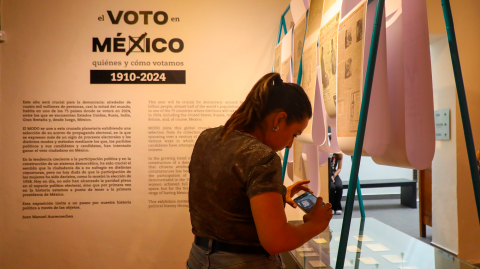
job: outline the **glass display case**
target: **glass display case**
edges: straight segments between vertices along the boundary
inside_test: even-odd
[[[393,269],[431,269],[435,268],[450,269],[454,268],[469,269],[480,269],[479,267],[472,266],[450,254],[403,233],[372,218],[363,219],[357,218],[351,220],[351,226],[348,241],[344,268]],[[324,232],[313,238],[301,247],[290,252],[301,268],[309,269],[320,268],[335,268],[342,223],[342,219],[332,219],[329,227]],[[300,225],[303,221],[290,221],[295,225]]]

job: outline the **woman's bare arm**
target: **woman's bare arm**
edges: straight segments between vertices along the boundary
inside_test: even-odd
[[[271,254],[277,254],[283,252],[292,250],[300,246],[326,229],[332,216],[331,204],[326,204],[325,206],[321,206],[323,199],[319,197],[316,204],[312,209],[312,211],[304,216],[304,224],[297,226],[288,224],[284,209],[284,205],[281,194],[274,192],[267,192],[255,196],[250,199],[252,213],[261,245]]]

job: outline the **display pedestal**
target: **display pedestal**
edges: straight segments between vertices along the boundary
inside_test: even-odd
[[[350,235],[348,239],[347,250],[344,267],[347,268],[402,268],[407,269],[438,268],[453,268],[480,269],[480,268],[469,264],[440,249],[416,239],[372,218],[368,218],[362,219],[356,218],[351,221]],[[342,224],[342,219],[332,219],[329,228],[319,235],[315,237],[299,248],[288,253],[297,261],[297,265],[287,268],[303,268],[307,269],[322,268],[334,268],[336,260]],[[300,225],[302,221],[292,221],[291,224],[296,225]]]

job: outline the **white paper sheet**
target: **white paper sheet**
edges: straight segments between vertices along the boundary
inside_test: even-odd
[[[361,249],[356,246],[347,246],[347,250],[350,252],[361,252]]]
[[[274,54],[274,61],[273,72],[278,73],[282,72],[281,71],[281,58],[282,46],[282,42],[281,42],[275,47]]]
[[[397,263],[408,262],[400,257],[401,256],[395,255],[382,255],[382,257],[383,257],[392,263]]]
[[[327,154],[323,154],[321,155],[323,158],[329,154],[327,153],[341,153],[341,150],[338,144],[337,131],[335,125],[335,121],[328,117],[327,113],[324,106],[322,106],[323,110],[323,125],[318,126],[318,130],[316,133],[318,137],[316,141],[320,141],[324,137],[323,143],[319,143],[318,150]],[[327,133],[328,131],[328,126],[330,126],[331,132],[331,139],[329,142]],[[323,104],[323,95],[319,94],[320,103]],[[320,128],[324,128],[321,131]]]
[[[301,18],[306,12],[307,8],[306,8],[304,3],[303,0],[292,0],[290,3],[290,9],[294,23],[297,24]]]
[[[308,186],[313,192],[314,196],[319,196],[320,190],[320,185],[318,165],[318,158],[316,145],[310,144],[304,144],[296,139],[295,138],[293,145],[293,172],[290,178],[295,182],[302,180],[310,180]],[[290,172],[288,171],[289,175],[290,177]]]
[[[321,97],[318,78],[317,51],[316,40],[310,37],[305,43],[305,49],[303,55],[303,70],[302,85],[312,105],[313,115],[306,128],[301,135],[297,137],[298,140],[304,143],[319,145],[325,143],[326,137],[325,128],[324,109]]]
[[[316,88],[317,78],[317,74],[316,69],[317,65],[316,61],[317,55],[317,51],[316,42],[309,43],[305,42],[305,46],[303,54],[303,64],[302,62],[303,69],[302,86],[309,99],[312,106],[313,112],[315,109]],[[312,135],[313,121],[316,115],[313,115],[308,124],[306,128],[303,132],[299,137],[299,139],[307,143],[312,143]],[[309,135],[310,137],[306,136]]]
[[[331,118],[336,118],[336,111],[337,67],[337,34],[339,18],[339,13],[337,13],[331,20],[321,27],[319,39],[319,54],[320,72],[319,79],[321,83],[322,94],[325,108],[328,116]]]
[[[320,183],[319,176],[318,161],[317,146],[313,144],[304,144],[303,146],[305,171],[306,179],[311,181],[308,186],[313,192],[314,196],[319,196],[321,187],[319,183]]]
[[[293,181],[296,182],[302,180],[306,180],[306,177],[307,178],[305,169],[306,167],[303,155],[303,146],[302,142],[301,142],[296,139],[295,139],[293,143]]]
[[[321,0],[311,0],[310,2],[310,6],[308,16],[307,31],[306,36],[307,38],[311,36],[312,36],[316,39],[318,39],[321,23],[322,17],[323,1]]]
[[[334,94],[336,99],[336,92],[337,86],[336,87],[337,61],[338,43],[335,36],[333,40],[333,48],[330,48],[327,43],[323,46],[327,45],[327,53],[323,53],[328,55],[324,58],[324,62],[332,66],[324,71],[322,66],[322,61],[320,58],[319,61],[320,65],[322,68],[320,71],[319,78],[322,84],[320,85],[321,87],[322,95],[333,96]],[[334,1],[336,0],[324,0],[323,14],[321,24],[321,29],[319,38],[320,54],[321,59],[321,55],[322,39],[332,39],[329,34],[332,30],[326,24],[331,24],[335,17],[339,17],[341,8],[342,0]],[[333,110],[328,111],[327,105],[326,107],[329,117],[335,120],[336,112],[336,100],[334,100]],[[324,79],[325,75],[322,76],[322,74],[326,74],[329,73],[328,78],[330,78],[327,88],[328,93],[325,93],[324,85],[327,83]],[[336,27],[334,35],[337,36],[338,25],[338,21],[335,21]],[[330,55],[328,52],[328,48],[334,51],[334,55]],[[329,57],[327,56],[333,57],[335,62],[328,61]],[[332,101],[323,101],[327,104],[331,104],[332,106]],[[334,74],[330,74],[330,72],[335,69]],[[335,126],[335,122],[329,125]],[[333,78],[335,81],[331,81]]]
[[[322,11],[324,15],[325,15],[330,8],[335,5],[338,1],[334,0],[324,0],[323,7],[323,11]],[[341,2],[340,0],[339,2]]]
[[[291,66],[292,47],[293,29],[290,29],[287,33],[282,39],[281,44],[282,44],[281,49],[281,72],[280,70],[281,77],[284,82],[292,82],[292,71]]]
[[[336,128],[336,122],[335,118],[331,118],[328,114],[324,105],[324,112],[323,110],[325,124],[324,125],[324,134],[326,138],[325,143],[319,145],[318,149],[319,151],[319,165],[322,166],[327,162],[329,153],[341,153],[340,147],[338,146],[338,142]],[[336,1],[324,2],[323,14],[322,19],[322,27],[330,21],[334,17],[339,13],[341,8],[342,0],[338,0]],[[323,84],[319,83],[320,90],[322,94],[320,94],[321,102],[323,104],[325,103],[324,98],[324,93]],[[327,132],[330,125],[331,131],[331,141],[328,140]],[[317,75],[320,81],[322,81],[321,68],[321,64]],[[335,87],[335,96],[336,94],[336,85]],[[335,50],[338,51],[338,48]]]
[[[326,266],[322,261],[318,260],[314,261],[309,261],[310,265],[315,268],[317,268],[326,267]]]
[[[368,236],[364,235],[359,235],[361,236],[353,236],[356,240],[364,242],[374,241],[373,239]]]
[[[379,264],[374,258],[370,257],[365,257],[363,258],[359,258],[360,261],[366,264]]]
[[[285,82],[291,82],[291,58],[287,58],[286,60],[282,62],[281,67],[280,76],[281,74],[281,79]]]
[[[342,4],[341,20],[339,28],[338,61],[338,78],[339,78],[337,94],[337,126],[339,146],[343,152],[348,155],[353,155],[356,137],[356,129],[355,124],[358,123],[359,107],[363,92],[363,85],[366,72],[376,5],[376,0],[368,3],[365,15],[364,30],[362,30],[363,36],[361,39],[363,43],[363,61],[361,73],[362,74],[360,83],[356,83],[356,87],[360,87],[359,91],[348,88],[344,88],[344,84],[339,79],[346,75],[345,71],[356,72],[360,72],[357,70],[346,69],[347,62],[342,55],[342,46],[345,47],[345,31],[342,30],[342,25],[352,12],[367,2],[364,0],[344,0]],[[362,154],[372,156],[380,156],[386,151],[390,138],[390,118],[388,106],[388,87],[386,69],[386,34],[383,19],[378,50],[375,73],[372,89],[363,150]],[[346,95],[342,102],[341,97],[343,91],[351,91],[357,95]],[[355,33],[352,39],[360,39],[355,35],[360,30],[355,30],[350,26]],[[356,110],[349,106],[356,105]],[[357,100],[353,104],[352,100]]]
[[[364,245],[373,251],[377,252],[378,251],[389,251],[390,249],[381,244],[366,244]]]
[[[290,29],[284,36],[282,39],[281,57],[281,61],[283,62],[292,56],[292,51],[293,33],[293,29]]]
[[[306,23],[306,17],[304,13],[296,24],[295,24],[293,36],[293,77],[292,81],[296,84],[298,79],[297,79],[300,66],[301,58],[303,53],[305,37]]]

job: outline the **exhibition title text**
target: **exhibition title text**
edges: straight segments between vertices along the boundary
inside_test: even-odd
[[[184,47],[184,43],[182,39],[178,38],[173,38],[167,41],[165,38],[155,37],[149,37],[146,32],[134,36],[128,35],[118,32],[115,37],[108,37],[104,38],[94,37],[92,39],[92,52],[113,52],[126,53],[127,57],[131,52],[148,53],[152,52],[161,53],[168,51],[175,53],[183,52]],[[134,25],[138,23],[142,23],[146,25],[153,23],[160,26],[164,25],[169,21],[169,17],[167,13],[163,11],[122,11],[114,12],[107,10],[108,18],[113,25],[125,24],[130,25]],[[171,18],[171,22],[180,22],[179,18]],[[105,16],[103,15],[97,18],[100,21],[105,21]]]

